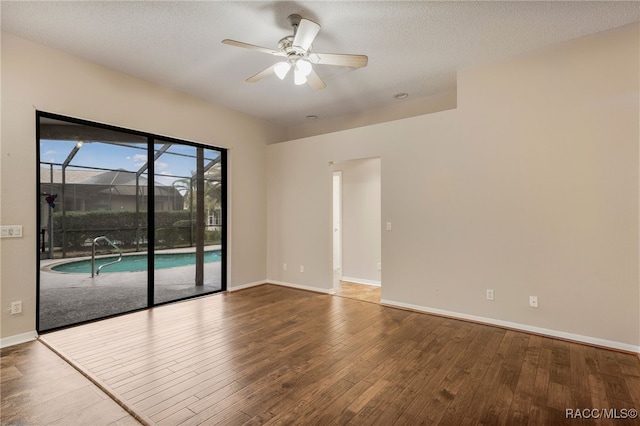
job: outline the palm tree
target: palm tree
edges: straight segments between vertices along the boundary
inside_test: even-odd
[[[184,178],[178,179],[171,184],[180,192],[183,197],[184,201],[183,209],[187,209],[190,208],[192,195],[194,191],[194,180],[191,178]]]

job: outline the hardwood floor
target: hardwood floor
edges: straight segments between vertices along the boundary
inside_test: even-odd
[[[353,425],[456,424],[617,424],[637,424],[630,420],[566,420],[565,409],[640,409],[640,360],[635,356],[489,326],[391,308],[373,303],[270,285],[265,285],[241,291],[211,296],[136,313],[44,335],[40,338],[83,370],[146,423],[162,425],[309,424]],[[3,426],[5,396],[3,392]]]
[[[380,303],[381,295],[381,287],[359,284],[340,280],[338,288],[335,288],[336,294],[338,296],[356,299],[376,303]]]
[[[131,426],[141,424],[80,373],[38,341],[1,349],[0,380],[0,392],[1,398],[0,425],[54,425]]]

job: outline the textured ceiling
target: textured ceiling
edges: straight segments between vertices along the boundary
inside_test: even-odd
[[[640,2],[471,2],[383,1],[251,2],[241,1],[163,2],[21,2],[1,1],[2,30],[56,48],[116,70],[151,81],[284,126],[297,126],[306,122],[305,115],[318,115],[320,119],[356,113],[397,103],[392,94],[405,91],[414,99],[456,89],[456,70],[487,63],[640,20]],[[369,57],[368,67],[357,69],[316,65],[316,71],[327,82],[327,88],[319,92],[271,76],[257,83],[245,83],[246,78],[278,61],[277,57],[221,44],[221,40],[228,38],[276,49],[278,40],[292,32],[286,17],[294,12],[317,22],[322,26],[312,50],[319,52],[364,54]]]

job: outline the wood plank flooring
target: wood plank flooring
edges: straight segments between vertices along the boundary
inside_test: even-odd
[[[41,343],[36,341],[1,349],[0,380],[0,425],[59,425],[126,426],[141,425],[132,416],[90,381]]]
[[[340,281],[339,286],[335,288],[336,296],[338,296],[362,300],[374,303],[380,303],[381,297],[381,287],[360,284],[344,281]]]
[[[265,285],[241,291],[216,295],[152,309],[44,335],[40,338],[84,371],[147,423],[160,425],[321,424],[333,425],[498,424],[512,425],[527,424],[638,424],[630,420],[573,420],[564,418],[566,408],[640,408],[640,360],[635,356],[499,328],[396,309],[362,301],[270,285]]]

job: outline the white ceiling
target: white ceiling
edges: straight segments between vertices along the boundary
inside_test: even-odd
[[[487,63],[640,20],[640,2],[529,2],[331,1],[278,1],[274,2],[212,1],[119,2],[111,1],[69,2],[43,2],[1,1],[2,30],[47,45],[125,73],[145,79],[284,126],[297,126],[306,122],[305,115],[318,115],[320,119],[351,114],[388,106],[400,102],[392,97],[396,92],[407,92],[414,99],[456,89],[456,70]],[[222,44],[221,40],[228,38],[271,48],[283,37],[293,33],[286,17],[294,12],[323,26],[311,49],[317,52],[365,54],[369,57],[368,67],[357,69],[317,65],[316,69],[328,87],[320,92],[271,76],[257,83],[245,83],[245,79],[279,60],[273,56]]]

